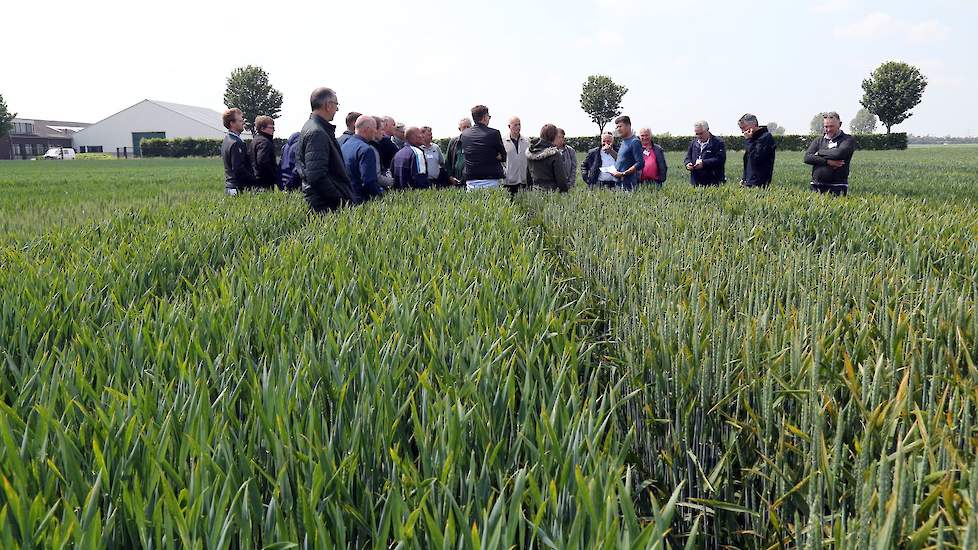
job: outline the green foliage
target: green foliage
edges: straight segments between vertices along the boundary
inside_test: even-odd
[[[768,131],[774,136],[781,136],[786,134],[786,129],[775,122],[767,122]]]
[[[140,141],[142,157],[184,158],[193,157],[216,157],[220,156],[222,140],[218,139],[196,138],[151,138]],[[287,140],[276,137],[273,141],[278,156]]]
[[[239,108],[243,112],[247,131],[252,131],[254,122],[257,116],[264,115],[274,118],[278,118],[283,102],[283,95],[271,85],[268,73],[261,67],[250,65],[234,69],[227,80],[227,86],[224,96],[224,103],[229,108]]]
[[[70,163],[13,163],[0,176],[0,472],[0,547],[281,548],[291,547],[522,548],[834,547],[971,548],[978,528],[978,374],[974,362],[978,332],[978,168],[972,149],[858,152],[853,164],[852,195],[843,201],[810,194],[799,154],[779,155],[774,188],[761,192],[736,188],[691,189],[680,171],[661,192],[575,192],[559,195],[435,191],[404,193],[323,217],[308,217],[301,196],[279,192],[223,197],[219,161],[153,160]]]
[[[13,113],[8,110],[8,107],[2,95],[0,95],[0,137],[4,137],[7,136],[13,127],[12,119],[16,118],[17,113]]]
[[[877,122],[876,116],[865,108],[861,108],[850,123],[850,129],[854,135],[865,134],[872,134],[875,130]]]
[[[621,100],[628,90],[625,86],[618,85],[609,77],[602,75],[590,75],[582,86],[580,102],[582,108],[591,118],[598,127],[598,136],[602,133],[607,125],[621,114]]]
[[[892,127],[906,120],[912,116],[911,110],[920,103],[924,91],[927,85],[927,79],[917,67],[901,62],[886,62],[881,65],[866,79],[861,83],[864,93],[861,103],[867,110],[876,115],[889,133]]]
[[[810,123],[810,133],[814,136],[823,135],[824,131],[823,124],[823,113],[815,113]]]

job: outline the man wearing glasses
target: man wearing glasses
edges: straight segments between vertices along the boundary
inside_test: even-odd
[[[318,213],[326,213],[356,201],[350,179],[346,171],[342,154],[335,136],[335,126],[331,123],[339,107],[336,93],[330,88],[318,88],[311,93],[310,101],[312,112],[308,120],[303,126],[297,146],[296,168],[301,180],[301,188],[311,211]]]
[[[685,167],[690,173],[691,182],[693,186],[718,186],[726,181],[725,170],[726,151],[724,141],[716,136],[712,135],[709,130],[709,125],[705,120],[694,123],[694,132],[695,136],[689,147],[684,161]]]
[[[463,173],[468,191],[499,187],[504,177],[503,164],[506,160],[506,152],[500,131],[487,127],[491,117],[488,108],[483,105],[477,105],[471,109],[472,119],[476,125],[463,131],[460,138],[464,156],[464,166]]]
[[[254,138],[250,144],[249,155],[256,181],[256,188],[263,190],[270,191],[274,189],[278,180],[278,168],[275,156],[275,148],[273,140],[275,127],[274,119],[268,116],[262,115],[256,118],[254,127],[255,129]]]

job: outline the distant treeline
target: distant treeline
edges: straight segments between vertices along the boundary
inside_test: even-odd
[[[955,144],[978,144],[978,137],[928,136],[917,136],[912,134],[908,136],[908,144],[915,145],[932,145]]]

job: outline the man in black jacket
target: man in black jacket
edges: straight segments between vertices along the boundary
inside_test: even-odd
[[[776,150],[776,144],[773,137],[766,126],[760,126],[757,117],[752,114],[744,114],[737,123],[746,139],[745,146],[743,174],[740,184],[744,187],[768,187],[773,178]]]
[[[846,196],[848,191],[848,179],[850,167],[850,162],[855,150],[855,141],[853,137],[842,132],[840,116],[835,112],[823,113],[823,123],[824,135],[813,141],[806,152],[804,162],[812,166],[812,177],[811,186],[813,191],[820,193],[827,193],[837,196]]]
[[[504,174],[502,163],[506,161],[506,153],[500,132],[487,126],[491,117],[488,108],[483,105],[476,105],[471,111],[474,126],[462,132],[460,140],[463,148],[464,158],[464,168],[463,173],[466,184],[468,190],[497,187],[501,184]]]
[[[297,146],[296,168],[301,180],[301,189],[311,210],[318,213],[325,213],[353,202],[355,196],[350,179],[346,171],[343,158],[335,136],[335,127],[331,122],[337,112],[339,104],[335,92],[328,88],[318,88],[312,92],[310,100],[312,111],[309,119],[302,128]]]
[[[694,124],[694,131],[695,137],[690,144],[684,162],[686,168],[690,173],[691,182],[693,186],[718,186],[726,182],[725,170],[726,152],[724,141],[709,131],[709,124],[702,120]]]
[[[239,135],[244,129],[244,118],[241,110],[236,108],[225,110],[222,117],[223,124],[229,131],[222,144],[221,151],[225,174],[225,190],[228,195],[235,195],[254,187],[256,183],[252,166],[249,160],[247,147]]]
[[[254,138],[249,147],[249,155],[256,181],[256,188],[270,191],[274,189],[278,180],[278,167],[275,157],[275,148],[273,140],[275,125],[273,118],[263,115],[257,117],[255,121],[255,131]]]

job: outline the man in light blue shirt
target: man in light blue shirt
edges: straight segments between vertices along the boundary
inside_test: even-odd
[[[636,188],[639,176],[644,166],[644,157],[640,140],[633,134],[630,117],[624,115],[618,117],[615,121],[617,133],[623,140],[618,152],[618,156],[615,165],[615,171],[611,174],[618,179],[618,184],[622,190],[630,191]]]

